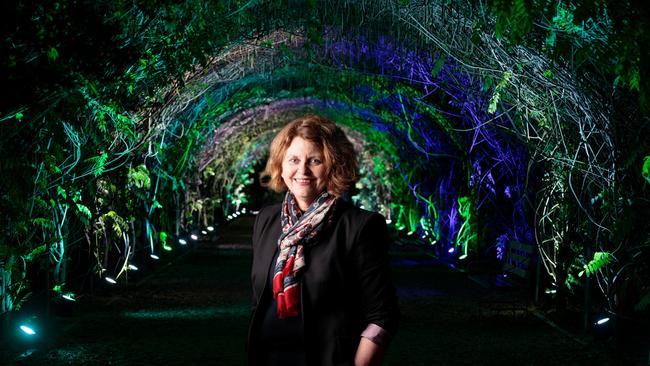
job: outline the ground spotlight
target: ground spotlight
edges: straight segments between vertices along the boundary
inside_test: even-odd
[[[466,254],[461,255],[458,259],[460,260],[463,260],[467,258],[469,256]]]
[[[180,239],[178,240],[179,244],[184,245],[188,244],[186,243],[188,242],[184,239]]]
[[[204,235],[207,235],[208,234],[207,231],[203,230],[200,232]]]
[[[194,234],[190,234],[192,235],[190,236],[192,240],[198,240],[198,236]]]
[[[599,320],[595,322],[595,325],[602,325],[608,322],[611,319],[608,317],[604,317],[606,318],[599,319]]]
[[[23,324],[22,326],[21,324],[19,328],[26,334],[31,336],[36,334],[36,332],[33,328]]]
[[[453,248],[449,248],[448,253],[452,254],[453,253],[455,252],[455,248],[451,247]]]
[[[159,256],[158,256],[155,254],[150,254],[150,257],[155,260],[159,260],[160,259]]]
[[[105,281],[111,284],[115,284],[117,283],[116,280],[110,277],[105,277],[105,279],[104,277]]]
[[[139,269],[138,267],[132,264],[129,264],[128,267],[129,270],[136,271]]]
[[[214,227],[213,226],[209,226],[208,225],[207,230],[211,232],[212,231],[214,231]]]
[[[62,298],[69,301],[76,301],[75,297],[73,293],[64,293],[66,294],[62,294],[61,297]]]

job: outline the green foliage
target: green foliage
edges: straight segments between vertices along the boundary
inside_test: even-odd
[[[87,226],[90,225],[90,221],[92,217],[92,214],[89,208],[81,204],[76,203],[77,210],[77,214],[82,223]]]
[[[646,181],[646,182],[650,183],[650,156],[645,156],[642,168],[642,175]]]
[[[598,272],[598,271],[614,261],[614,258],[611,253],[605,252],[595,252],[592,260],[588,263],[584,265],[584,270],[577,275],[581,276],[584,274],[590,276]]]
[[[128,176],[128,180],[129,184],[134,186],[139,189],[143,188],[148,189],[150,188],[151,182],[149,175],[149,171],[145,165],[140,165],[135,169],[129,168]]]
[[[108,158],[108,154],[106,153],[101,154],[101,155],[87,159],[86,162],[91,163],[93,164],[92,168],[92,172],[93,176],[97,177],[101,175],[104,171]]]
[[[508,71],[509,72],[504,72],[502,77],[495,89],[491,98],[490,99],[488,109],[488,113],[493,114],[496,112],[496,109],[500,99],[500,94],[505,87],[506,87],[510,80],[512,76],[512,72]]]
[[[98,227],[96,233],[101,236],[107,234],[106,226],[110,224],[109,228],[113,234],[114,234],[118,237],[122,237],[123,233],[128,230],[128,226],[126,221],[114,211],[112,210],[100,216],[98,220],[100,227]]]
[[[48,245],[44,244],[39,246],[38,246],[22,257],[27,261],[32,261],[37,257],[47,252],[47,246]]]

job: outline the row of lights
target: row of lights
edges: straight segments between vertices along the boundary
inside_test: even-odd
[[[227,220],[229,221],[234,219],[241,215],[246,213],[246,208],[242,208],[242,210],[240,211],[236,211],[235,213],[227,215]]]
[[[212,232],[216,229],[212,226],[207,226],[206,229],[201,231],[202,235],[206,235],[210,232]],[[105,275],[104,280],[110,284],[113,285],[117,283],[117,281],[111,277]],[[127,268],[132,271],[138,271],[139,269],[135,264],[129,264]],[[178,243],[183,246],[188,244],[187,240],[183,238],[179,238]],[[151,253],[150,258],[154,260],[160,260],[160,258],[156,253]],[[191,234],[190,237],[191,240],[196,241],[200,238],[195,234]],[[166,250],[171,251],[171,246],[169,249],[165,248]]]
[[[22,332],[28,336],[33,336],[37,334],[37,333],[34,327],[27,324],[22,324],[18,327]],[[63,293],[60,297],[66,301],[75,302],[76,300],[74,293]],[[216,229],[212,226],[207,226],[205,230],[201,230],[201,235],[208,235],[208,232],[212,232]],[[117,283],[115,279],[109,276],[105,276],[104,279],[107,283],[113,285]],[[128,264],[128,270],[134,271],[138,271],[139,269],[136,265],[132,264]],[[187,240],[183,238],[179,238],[178,243],[183,246],[187,245]],[[154,253],[151,253],[149,257],[155,260],[159,260],[161,258]],[[200,238],[195,234],[191,234],[190,237],[191,240],[196,241]],[[240,212],[236,212],[233,218],[237,216],[246,212],[245,208]]]

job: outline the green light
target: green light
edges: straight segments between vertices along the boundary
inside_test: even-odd
[[[23,332],[29,335],[34,335],[37,333],[30,327],[25,325],[21,325],[20,328]]]
[[[466,254],[461,255],[458,259],[461,260],[465,259],[469,256]]]

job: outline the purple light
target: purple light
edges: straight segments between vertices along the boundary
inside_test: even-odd
[[[455,252],[455,247],[454,249],[453,247],[449,249],[448,252],[449,253],[451,254]]]

